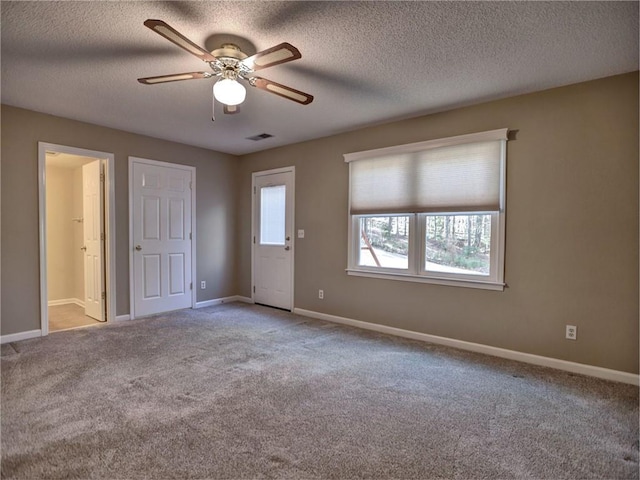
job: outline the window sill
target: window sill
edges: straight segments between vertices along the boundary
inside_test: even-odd
[[[355,276],[412,282],[450,286],[481,289],[497,291],[503,291],[506,284],[486,281],[432,277],[422,276],[402,273],[376,272],[368,270],[346,269],[348,275]]]

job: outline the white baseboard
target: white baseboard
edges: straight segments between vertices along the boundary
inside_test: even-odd
[[[71,303],[73,303],[73,300],[71,299],[59,299],[57,300],[50,300],[48,301],[48,305],[49,307],[54,306],[63,305]]]
[[[42,332],[39,328],[38,330],[33,330],[21,332],[13,334],[5,335],[0,336],[0,343],[3,344],[13,342],[34,338],[42,336]]]
[[[235,302],[240,302],[253,304],[254,302],[251,298],[238,295],[233,295],[235,296],[223,297],[218,299],[214,299],[200,302],[197,302],[194,308],[196,309],[228,303]],[[129,313],[124,315],[119,315],[115,317],[115,321],[126,321],[132,319]]]
[[[70,304],[75,304],[83,308],[85,307],[85,303],[81,300],[76,298],[70,298],[66,299],[52,300],[48,301],[48,306],[54,306]]]
[[[225,303],[237,302],[250,303],[254,303],[251,298],[238,295],[233,296],[223,297],[218,299],[214,299],[200,302],[197,302],[195,307],[196,309],[218,305]]]
[[[447,346],[536,365],[543,366],[613,381],[625,383],[637,386],[640,384],[640,377],[635,374],[552,358],[469,342],[391,327],[302,309],[295,308],[293,313],[313,318],[393,335]]]

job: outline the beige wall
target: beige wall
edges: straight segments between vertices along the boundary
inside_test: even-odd
[[[306,236],[295,245],[295,307],[426,333],[629,372],[638,373],[638,72],[387,124],[240,157],[236,157],[10,107],[2,106],[2,335],[39,328],[38,293],[37,142],[42,141],[116,153],[117,273],[117,314],[128,313],[128,242],[127,155],[197,166],[197,232],[198,280],[207,280],[208,291],[198,291],[198,301],[237,294],[251,296],[251,172],[291,165],[296,165],[296,228],[305,228]],[[505,127],[517,132],[508,145],[506,270],[507,289],[499,292],[346,276],[348,169],[341,156],[346,153]],[[564,340],[565,324],[578,325],[578,342]],[[319,288],[325,290],[325,300],[316,299]]]
[[[83,177],[81,164],[69,166],[54,166],[47,160],[46,174],[47,248],[47,271],[48,301],[67,299],[73,299],[84,301],[84,259],[81,249],[84,243],[83,224],[72,220],[83,218]],[[96,161],[95,159],[77,157],[85,162]]]
[[[128,224],[128,156],[133,156],[194,166],[197,173],[196,207],[198,272],[196,281],[207,280],[207,290],[197,290],[197,300],[202,301],[236,294],[235,244],[237,157],[212,151],[30,111],[2,104],[1,157],[1,206],[2,210],[1,251],[1,335],[40,329],[39,294],[37,153],[39,141],[112,153],[115,155],[116,249],[117,315],[127,314],[129,309]]]
[[[80,250],[82,239],[82,224],[74,222],[71,219],[82,217],[82,183],[81,168],[75,169],[47,166],[46,171],[47,192],[46,199],[47,223],[47,270],[48,300],[76,299],[84,301],[83,286],[82,254]],[[80,171],[79,185],[77,175]]]
[[[295,307],[441,336],[635,373],[638,365],[638,72],[397,122],[244,156],[241,160],[238,196],[238,294],[251,296],[250,201],[251,172],[291,165],[296,167],[295,229],[305,228],[305,239],[295,239]],[[342,154],[505,127],[516,131],[516,140],[508,142],[506,262],[505,279],[509,287],[500,292],[347,276],[347,221],[348,169]],[[578,341],[564,340],[565,324],[578,325]],[[325,300],[317,299],[318,289],[324,289]]]

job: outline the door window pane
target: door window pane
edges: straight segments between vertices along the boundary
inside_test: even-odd
[[[358,265],[363,266],[402,269],[408,269],[409,216],[379,216],[375,217],[360,217],[360,244]]]
[[[447,273],[490,275],[491,229],[491,214],[474,214],[470,215],[426,215],[425,270]]]
[[[279,185],[277,186],[261,187],[260,192],[261,197],[260,200],[261,209],[260,214],[260,245],[285,245],[285,217],[286,195],[286,185]]]

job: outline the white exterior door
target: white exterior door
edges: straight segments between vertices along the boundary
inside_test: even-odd
[[[131,160],[133,166],[130,170],[132,211],[131,215],[133,268],[133,289],[134,295],[132,316],[135,317],[192,307],[192,244],[191,240],[192,226],[192,186],[194,169],[177,165],[152,163]]]
[[[103,245],[104,237],[103,198],[101,178],[101,160],[96,160],[82,167],[83,185],[83,227],[84,243],[82,248],[84,256],[84,290],[85,314],[100,321],[105,321],[104,274],[104,252]]]
[[[291,310],[293,306],[293,229],[294,173],[293,169],[274,173],[264,172],[254,174],[254,215],[255,219],[253,245],[254,301],[261,304]]]

